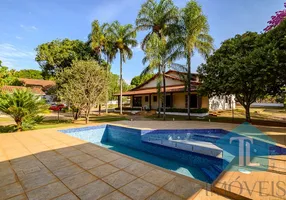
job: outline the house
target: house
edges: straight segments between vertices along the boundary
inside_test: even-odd
[[[5,85],[7,86],[2,86],[0,89],[0,91],[3,91],[9,93],[13,93],[14,90],[20,90],[27,89],[27,87],[23,86],[9,86]],[[46,94],[40,89],[38,88],[30,88],[32,93],[34,93],[36,95],[42,96]]]
[[[158,108],[158,98],[157,91],[158,73],[151,78],[142,84],[133,89],[126,92],[123,92],[123,96],[127,96],[130,97],[130,104],[131,108],[156,109]],[[182,80],[186,78],[186,73],[170,70],[165,75],[167,96],[166,97],[166,108],[187,109],[187,93],[185,87],[185,82]],[[233,95],[217,97],[209,98],[206,96],[202,96],[198,95],[197,90],[198,86],[202,83],[199,80],[198,74],[192,74],[191,79],[191,89],[190,108],[192,109],[207,108],[211,110],[220,110],[231,109],[232,104],[234,107],[234,97]],[[163,87],[161,87],[161,91],[163,92]],[[118,96],[118,100],[120,94],[116,94]]]
[[[4,86],[0,88],[0,90],[7,92],[12,92],[16,89],[22,89],[29,88],[34,94],[39,95],[47,101],[47,103],[51,104],[54,100],[55,99],[55,95],[51,95],[47,94],[49,89],[56,85],[56,84],[54,81],[48,80],[30,79],[24,78],[20,78],[18,79],[22,82],[23,86]]]

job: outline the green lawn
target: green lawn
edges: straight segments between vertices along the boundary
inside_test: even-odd
[[[51,128],[56,128],[67,127],[73,125],[83,125],[85,120],[86,119],[82,118],[77,121],[80,123],[73,123],[72,120],[59,120],[61,121],[55,120],[48,120],[44,121],[41,123],[36,125],[33,129],[34,130],[44,129]],[[110,122],[114,121],[127,120],[126,116],[122,116],[115,114],[110,114],[106,115],[104,114],[100,116],[92,115],[91,114],[90,121],[91,122],[96,122],[101,123]],[[4,133],[15,132],[15,125],[0,125],[0,133]],[[3,122],[8,122],[12,120],[9,118],[2,118],[7,120],[4,121],[3,119]]]

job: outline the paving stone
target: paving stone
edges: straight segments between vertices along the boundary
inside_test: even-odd
[[[126,172],[122,171],[118,171],[103,178],[102,180],[106,182],[112,186],[117,189],[138,178]]]
[[[104,162],[96,158],[93,158],[91,159],[77,164],[84,169],[89,170],[87,169],[91,169],[93,168],[101,165],[105,163]]]
[[[16,177],[14,173],[10,174],[8,174],[6,175],[0,176],[0,187],[2,187],[9,184],[17,182],[16,181]]]
[[[187,180],[179,177],[176,177],[170,182],[166,185],[165,184],[164,189],[168,190],[168,191],[177,195],[184,198],[187,198],[191,196],[197,192],[202,188],[202,186],[198,184]]]
[[[70,147],[66,147],[68,148],[57,149],[56,151],[60,153],[62,155],[68,158],[71,157],[83,154],[83,152],[74,148]]]
[[[146,199],[148,197],[152,194],[157,190],[159,189],[158,187],[147,182],[142,179],[136,179],[136,180],[126,185],[119,189],[120,191],[133,199],[140,200]]]
[[[139,177],[143,175],[152,170],[153,170],[153,168],[149,166],[138,162],[134,162],[134,163],[124,169],[127,172],[134,175]]]
[[[175,176],[171,174],[164,172],[165,171],[155,169],[149,172],[142,177],[141,178],[151,183],[160,187],[164,186],[166,184],[172,180]]]
[[[135,162],[133,160],[125,157],[121,157],[123,158],[120,158],[109,163],[110,164],[120,169],[122,169],[126,167],[127,167],[133,163],[131,162]]]
[[[88,152],[88,154],[93,156],[96,157],[102,156],[110,153],[111,152],[103,149],[98,149],[93,151]]]
[[[148,198],[146,199],[149,200],[181,200],[183,199],[165,190],[162,190],[162,189],[158,191],[152,195]]]
[[[103,160],[105,162],[110,162],[118,159],[122,157],[122,156],[119,155],[114,153],[110,153],[100,156],[98,156],[98,159]]]
[[[83,172],[72,176],[70,176],[62,180],[65,185],[70,189],[72,190],[80,187],[91,182],[95,181],[97,178],[91,174],[87,172]]]
[[[36,189],[28,192],[26,193],[29,199],[30,200],[48,200],[66,193],[69,191],[67,187],[65,186],[60,182],[56,182]]]
[[[34,189],[51,183],[56,181],[57,179],[54,175],[47,171],[42,173],[36,173],[32,175],[34,176],[28,176],[24,178],[20,181],[24,190],[27,191],[33,190]]]
[[[78,200],[78,199],[72,192],[68,192],[70,193],[65,194],[53,199],[54,200]]]
[[[83,169],[82,169],[75,165],[70,165],[72,166],[68,166],[55,171],[54,172],[54,173],[58,178],[63,179],[70,176],[83,172]]]
[[[114,188],[113,188],[107,184],[100,180],[97,180],[82,187],[77,189],[73,190],[76,195],[81,199],[88,200],[95,200],[100,198],[114,191]]]
[[[101,178],[108,175],[113,173],[119,170],[119,169],[115,167],[108,164],[105,164],[100,166],[89,170],[89,172],[100,178]]]
[[[24,192],[21,185],[17,182],[16,183],[10,184],[0,188],[0,200],[8,199],[9,198],[23,193]]]
[[[117,191],[115,191],[107,195],[100,199],[103,200],[131,200],[130,198]]]
[[[11,198],[8,199],[10,200],[28,200],[25,194],[20,194],[22,195],[15,196]]]
[[[61,159],[54,162],[50,162],[45,164],[45,165],[49,170],[54,171],[58,170],[58,169],[72,165],[74,165],[74,163],[69,160],[65,158],[63,159]]]

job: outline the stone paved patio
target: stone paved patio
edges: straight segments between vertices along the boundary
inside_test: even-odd
[[[63,200],[84,199],[101,199],[105,200],[120,199],[152,199],[157,200],[164,199],[227,199],[215,193],[207,191],[204,183],[166,170],[130,157],[103,148],[59,132],[55,129],[48,129],[44,130],[32,131],[18,133],[0,134],[0,200],[9,199],[30,199],[34,200],[51,199]],[[208,126],[199,122],[171,123],[168,122],[168,128],[188,128],[199,127],[203,128],[218,127],[222,125],[211,122]],[[128,122],[122,122],[120,123],[126,125],[141,126],[147,128],[158,127],[156,128],[166,127],[166,123],[151,122],[143,124]],[[285,161],[285,157],[280,157],[279,160],[279,173],[275,172],[276,168],[270,172],[278,176],[277,180],[282,180],[285,176],[285,171],[280,171],[286,168]],[[282,131],[274,132],[270,132],[275,136],[279,136],[277,140],[282,144],[285,139]],[[249,181],[254,176],[245,176],[244,179]],[[228,180],[235,176],[233,174],[228,176]],[[261,176],[255,176],[257,180]],[[261,178],[265,179],[264,173]],[[220,127],[227,129],[227,124],[225,127]],[[274,159],[275,164],[278,159]],[[216,190],[222,194],[221,190]]]

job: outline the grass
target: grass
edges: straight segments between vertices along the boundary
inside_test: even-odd
[[[286,113],[284,109],[278,108],[251,108],[251,114],[252,124],[256,125],[275,126],[286,127]],[[195,117],[191,117],[191,120],[202,121],[218,122],[225,123],[234,123],[239,124],[245,122],[245,113],[243,108],[242,107],[238,107],[238,108],[234,110],[234,118],[232,118],[232,111],[222,111],[215,112],[211,112],[217,116],[211,116],[211,115],[203,118]],[[179,121],[188,120],[187,116],[166,115],[166,120],[169,121],[174,121],[172,120]],[[157,115],[152,115],[150,116],[146,116],[144,117],[150,119],[155,120],[164,120],[161,118],[157,118]]]
[[[61,121],[55,120],[46,120],[41,123],[36,125],[32,130],[46,129],[49,128],[56,128],[67,127],[73,125],[84,125],[84,120],[86,119],[82,118],[78,120],[80,122],[78,123],[73,123],[72,120],[59,120]],[[97,122],[101,123],[108,122],[124,120],[127,120],[126,116],[122,116],[115,114],[102,114],[101,116],[93,115],[90,116],[90,122]],[[16,130],[14,123],[9,125],[0,125],[0,134],[3,133],[15,132]],[[14,122],[11,120],[12,119],[7,117],[6,119],[8,120],[4,121],[3,119],[3,122]]]

